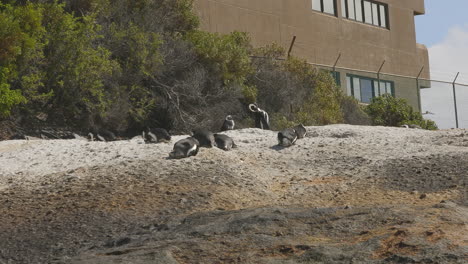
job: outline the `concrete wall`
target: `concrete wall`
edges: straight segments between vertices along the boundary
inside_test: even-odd
[[[425,66],[421,78],[429,79],[429,66],[426,46],[416,43],[414,16],[424,13],[424,0],[381,0],[377,2],[388,4],[389,22],[389,29],[374,26],[346,19],[341,17],[341,1],[337,0],[337,17],[312,10],[312,0],[195,0],[196,9],[201,18],[203,29],[213,32],[228,33],[235,30],[249,32],[255,46],[261,46],[275,42],[288,49],[293,36],[297,37],[292,54],[313,63],[329,65],[333,65],[340,52],[342,56],[337,66],[368,71],[377,71],[384,59],[386,62],[381,72],[392,74],[411,76],[417,76],[422,66]],[[414,93],[409,91],[400,91],[396,93],[403,95]]]

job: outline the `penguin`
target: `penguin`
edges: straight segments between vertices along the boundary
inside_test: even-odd
[[[182,139],[178,141],[174,144],[173,151],[169,153],[169,158],[174,159],[180,159],[192,156],[196,156],[199,150],[199,144],[198,140],[192,137],[187,137],[189,138]]]
[[[213,133],[207,130],[203,129],[200,129],[192,131],[192,137],[193,137],[198,140],[200,148],[201,147],[205,147],[209,148],[216,147],[216,142]]]
[[[296,131],[297,137],[299,139],[301,139],[305,137],[307,133],[306,128],[302,125],[304,124],[300,124],[292,128]]]
[[[233,130],[235,125],[235,123],[231,115],[227,115],[222,126],[221,131]]]
[[[158,141],[157,136],[153,133],[151,132],[149,128],[147,129],[146,129],[142,132],[142,136],[144,140],[144,142],[148,144],[149,143],[157,143]]]
[[[96,130],[98,129],[93,129],[88,135],[88,139],[91,141],[95,141],[93,140],[106,142],[109,141],[115,141],[116,139],[116,137],[114,133],[108,130],[104,129]]]
[[[422,129],[421,126],[413,124],[411,124],[410,123],[409,128],[416,129]]]
[[[283,130],[278,133],[278,145],[285,147],[288,147],[293,145],[296,141],[298,137],[298,136],[295,130],[291,128],[288,128]]]
[[[226,135],[222,134],[214,134],[215,140],[218,148],[228,151],[232,148],[236,148],[237,146],[234,142],[232,138]]]
[[[143,132],[143,137],[145,141],[145,143],[151,143],[168,142],[171,140],[171,136],[166,129],[161,128],[157,128],[151,129],[153,128],[146,127],[144,131]]]
[[[249,110],[254,113],[255,121],[255,125],[257,128],[269,130],[270,128],[270,123],[269,116],[267,112],[261,109],[255,104],[250,104],[249,106]]]

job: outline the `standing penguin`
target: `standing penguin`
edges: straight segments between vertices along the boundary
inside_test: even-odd
[[[189,138],[182,139],[178,141],[174,144],[173,151],[169,154],[169,158],[175,159],[179,159],[188,157],[192,156],[196,156],[199,150],[199,144],[198,140],[192,137],[187,137]]]
[[[261,109],[255,104],[250,104],[249,106],[249,110],[254,113],[255,121],[255,126],[258,128],[263,129],[270,130],[270,127],[269,116],[267,112]]]
[[[288,147],[293,145],[296,141],[298,137],[298,136],[295,130],[291,128],[288,128],[283,130],[278,133],[278,145],[285,147]]]
[[[235,123],[231,115],[227,115],[222,126],[221,131],[233,130],[235,125]]]

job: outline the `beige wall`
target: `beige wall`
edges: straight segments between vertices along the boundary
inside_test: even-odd
[[[339,53],[343,53],[338,66],[349,68],[355,68],[372,71],[377,71],[382,61],[386,60],[383,72],[402,75],[417,75],[422,66],[426,66],[422,77],[429,78],[429,68],[426,48],[422,45],[416,45],[416,38],[414,20],[415,13],[424,13],[424,0],[381,0],[380,2],[388,4],[389,10],[390,30],[381,28],[341,18],[340,0],[338,0],[338,18],[312,10],[311,0],[196,0],[196,8],[202,19],[202,28],[208,31],[226,33],[236,30],[249,32],[254,44],[258,46],[276,42],[288,49],[292,36],[296,35],[297,39],[293,51],[294,55],[304,58],[313,63],[326,64],[333,64]]]
[[[424,13],[424,0],[381,0],[377,2],[388,4],[389,20],[389,29],[382,28],[346,19],[341,17],[341,1],[337,0],[337,17],[312,10],[312,0],[195,0],[195,7],[201,19],[203,29],[213,32],[228,33],[235,30],[249,32],[255,46],[261,46],[275,42],[288,49],[293,36],[297,37],[292,54],[313,63],[333,65],[340,52],[341,58],[338,64],[339,67],[358,69],[368,71],[377,71],[384,60],[386,61],[382,72],[392,74],[411,76],[416,76],[424,65],[423,78],[430,78],[429,73],[428,54],[425,46],[416,43],[414,16]],[[412,93],[403,91],[398,94]]]

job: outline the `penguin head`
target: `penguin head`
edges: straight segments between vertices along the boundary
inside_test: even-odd
[[[259,110],[257,105],[255,104],[250,104],[249,106],[249,110],[253,112],[258,112],[258,110]]]

